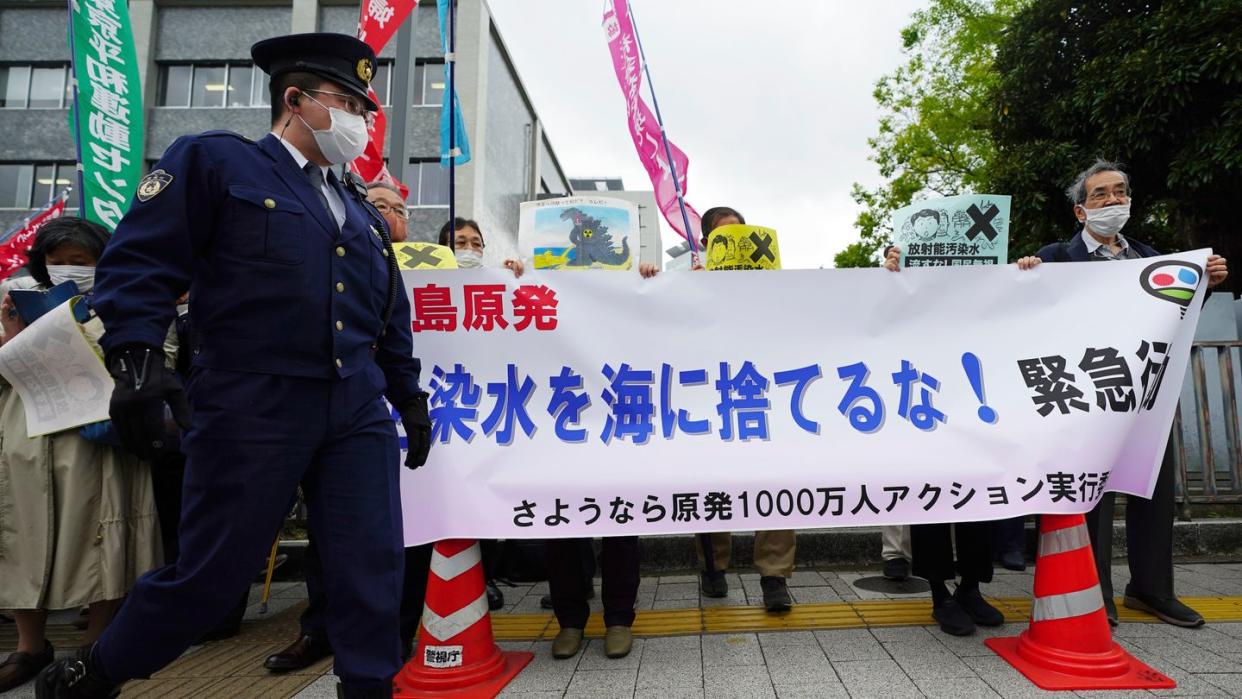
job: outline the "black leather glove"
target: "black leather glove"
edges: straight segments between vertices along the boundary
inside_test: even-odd
[[[115,382],[110,404],[110,415],[117,433],[126,449],[143,460],[154,461],[163,450],[169,439],[165,424],[165,403],[169,406],[174,419],[183,430],[188,429],[190,422],[189,408],[181,385],[175,373],[165,367],[163,349],[142,345],[124,345],[107,354],[106,365]]]
[[[407,436],[407,453],[405,466],[413,470],[422,466],[426,463],[431,445],[431,426],[428,409],[428,393],[422,392],[405,404],[400,410],[401,420]]]

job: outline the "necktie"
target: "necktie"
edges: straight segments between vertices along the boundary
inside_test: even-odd
[[[331,207],[324,191],[324,181],[321,168],[313,163],[309,162],[303,168],[303,169],[311,185],[317,194],[320,202],[331,221],[335,224],[336,218],[332,211]]]

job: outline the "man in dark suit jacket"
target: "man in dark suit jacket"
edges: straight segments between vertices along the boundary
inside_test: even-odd
[[[1170,440],[1151,499],[1127,496],[1126,530],[1130,580],[1126,587],[1124,606],[1149,612],[1168,623],[1186,627],[1200,627],[1205,621],[1199,613],[1180,602],[1174,593],[1172,550],[1174,507],[1174,466]],[[1099,160],[1081,174],[1067,190],[1077,218],[1083,224],[1078,234],[1070,240],[1045,246],[1036,255],[1018,260],[1019,268],[1030,269],[1043,262],[1086,262],[1137,259],[1161,255],[1157,250],[1141,242],[1123,237],[1120,232],[1129,217],[1130,199],[1130,178],[1115,163]],[[1107,493],[1087,517],[1108,618],[1115,627],[1117,620],[1111,577],[1113,493]],[[1214,254],[1208,261],[1209,286],[1217,286],[1228,276],[1226,260]]]

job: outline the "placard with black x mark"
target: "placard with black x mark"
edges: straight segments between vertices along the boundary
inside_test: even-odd
[[[999,213],[999,208],[991,204],[986,212],[981,211],[976,204],[971,204],[966,213],[971,217],[973,224],[965,234],[967,239],[972,241],[982,233],[989,241],[993,241],[999,234],[991,222]]]

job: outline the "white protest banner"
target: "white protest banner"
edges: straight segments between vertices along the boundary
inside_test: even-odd
[[[0,373],[20,395],[26,414],[28,436],[34,437],[109,419],[109,402],[114,383],[99,356],[86,340],[72,310],[80,298],[68,301],[45,314],[0,348]]]
[[[402,474],[407,544],[450,538],[552,538],[990,520],[1032,513],[1084,513],[1107,491],[1149,495],[1166,442],[1204,291],[1205,250],[1173,256],[1104,264],[1046,264],[1026,273],[1011,265],[964,269],[756,271],[666,274],[644,281],[636,274],[573,274],[533,271],[516,280],[505,270],[404,272],[412,297],[415,352],[423,361],[423,387],[429,391],[434,444],[426,467]]]

